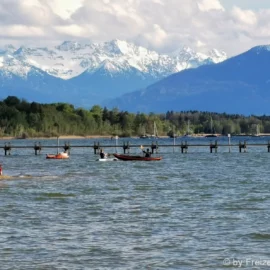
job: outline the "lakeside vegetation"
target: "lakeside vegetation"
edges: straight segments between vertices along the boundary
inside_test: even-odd
[[[229,134],[236,135],[242,134],[249,135],[253,135],[257,133],[270,133],[270,116],[247,116],[235,114],[217,113],[193,111],[185,111],[179,112],[169,111],[162,114],[146,113],[132,113],[125,111],[120,111],[116,108],[110,110],[105,107],[95,105],[88,110],[84,108],[75,108],[72,104],[62,103],[42,104],[35,102],[28,102],[24,99],[20,99],[14,96],[10,96],[0,102],[0,137],[11,136],[19,138],[44,137],[48,137],[64,135],[75,135],[80,136],[103,135],[114,136],[116,135],[124,137],[139,136],[145,134],[153,134],[154,130],[154,122],[157,128],[159,136],[183,135],[187,133],[191,134],[214,133],[225,135]]]

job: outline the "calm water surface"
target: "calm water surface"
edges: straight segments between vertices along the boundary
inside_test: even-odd
[[[41,155],[35,156],[33,149],[13,149],[11,157],[0,153],[0,161],[4,167],[4,173],[13,178],[0,181],[0,269],[219,269],[240,268],[238,262],[242,263],[241,267],[253,269],[270,269],[270,155],[265,147],[249,147],[247,153],[239,153],[236,146],[230,154],[227,147],[220,147],[218,153],[210,154],[207,146],[203,148],[190,148],[188,154],[181,154],[180,148],[159,148],[159,155],[163,156],[163,161],[151,162],[97,162],[92,148],[72,148],[70,160],[45,160],[45,154],[56,150],[43,149]],[[93,145],[94,140],[73,140],[70,145],[83,144]],[[34,141],[28,140],[12,141],[13,145],[33,145]],[[205,139],[197,139],[189,143],[210,143]],[[255,139],[254,143],[267,143],[267,139]],[[135,140],[130,143],[146,144],[146,141]],[[140,148],[131,150],[132,153],[140,153]],[[41,144],[56,144],[49,140]],[[158,141],[171,144],[172,140]],[[105,151],[110,152],[116,151],[105,147]],[[227,138],[221,139],[221,143],[227,143]],[[110,141],[100,141],[104,144],[110,144]],[[123,152],[120,147],[117,152]]]

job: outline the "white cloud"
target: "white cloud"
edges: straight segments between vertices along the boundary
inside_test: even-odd
[[[45,32],[40,28],[39,27],[35,27],[22,25],[12,25],[12,26],[5,27],[7,26],[0,26],[0,32],[4,32],[7,36],[12,37],[17,37],[19,38],[27,36],[34,36],[38,38],[43,37],[45,38],[46,36]]]
[[[80,37],[88,35],[95,32],[94,27],[88,27],[88,28],[84,26],[80,26],[75,24],[71,24],[71,25],[60,26],[56,26],[54,27],[55,31],[61,35],[70,35],[74,37]]]
[[[164,28],[163,30],[160,25],[154,24],[152,29],[150,29],[147,33],[143,35],[147,42],[147,43],[151,43],[156,46],[155,47],[159,48],[160,47],[164,44],[166,37],[167,39],[167,34],[165,30],[164,32]]]
[[[237,20],[241,25],[241,23],[249,25],[255,25],[257,22],[257,18],[256,13],[250,10],[243,10],[237,7],[234,7],[232,11],[232,14],[235,20]]]
[[[198,48],[203,47],[206,45],[206,44],[202,42],[199,40],[198,40],[196,45]]]
[[[270,10],[262,9],[258,10],[244,9],[237,7],[225,10],[220,0],[0,0],[0,44],[2,45],[10,42],[25,45],[35,43],[37,40],[45,45],[47,41],[59,43],[65,40],[84,40],[88,39],[94,42],[106,41],[117,38],[133,42],[140,45],[163,52],[174,50],[184,45],[207,50],[215,48],[224,50],[230,54],[237,54],[255,45],[269,43],[269,20]]]
[[[219,1],[220,0],[202,0],[198,1],[198,6],[200,10],[206,12],[204,11],[219,10],[223,11],[225,10],[224,8]]]
[[[63,19],[68,19],[78,8],[82,7],[83,3],[83,0],[75,0],[71,1],[65,0],[47,0],[47,2],[49,6],[53,11],[53,12],[59,16]]]

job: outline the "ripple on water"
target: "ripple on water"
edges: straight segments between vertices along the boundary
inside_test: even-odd
[[[248,235],[246,236],[248,236],[252,239],[257,240],[262,240],[260,241],[266,240],[264,241],[269,241],[270,237],[270,233],[252,233]]]
[[[209,154],[209,146],[203,154],[198,150],[187,154],[173,153],[164,148],[163,160],[159,162],[95,162],[96,156],[89,155],[88,151],[75,155],[66,162],[45,162],[45,157],[28,155],[26,159],[12,156],[5,158],[5,166],[7,175],[32,175],[31,179],[22,179],[18,177],[14,181],[4,180],[0,182],[6,187],[0,189],[1,204],[0,213],[0,265],[10,269],[35,269],[172,269],[224,269],[222,262],[225,257],[243,258],[248,255],[259,258],[262,254],[266,256],[270,246],[268,227],[270,214],[268,210],[270,206],[269,155],[265,153],[252,154],[226,153]]]
[[[41,193],[40,196],[36,197],[35,200],[39,201],[39,200],[56,199],[63,199],[77,196],[74,194],[66,194],[54,192],[52,193]]]

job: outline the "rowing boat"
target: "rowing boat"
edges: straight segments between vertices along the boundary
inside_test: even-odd
[[[136,160],[141,161],[157,161],[162,159],[162,157],[145,157],[137,155],[136,156],[132,155],[115,154],[112,154],[118,159],[128,161],[138,161]]]

